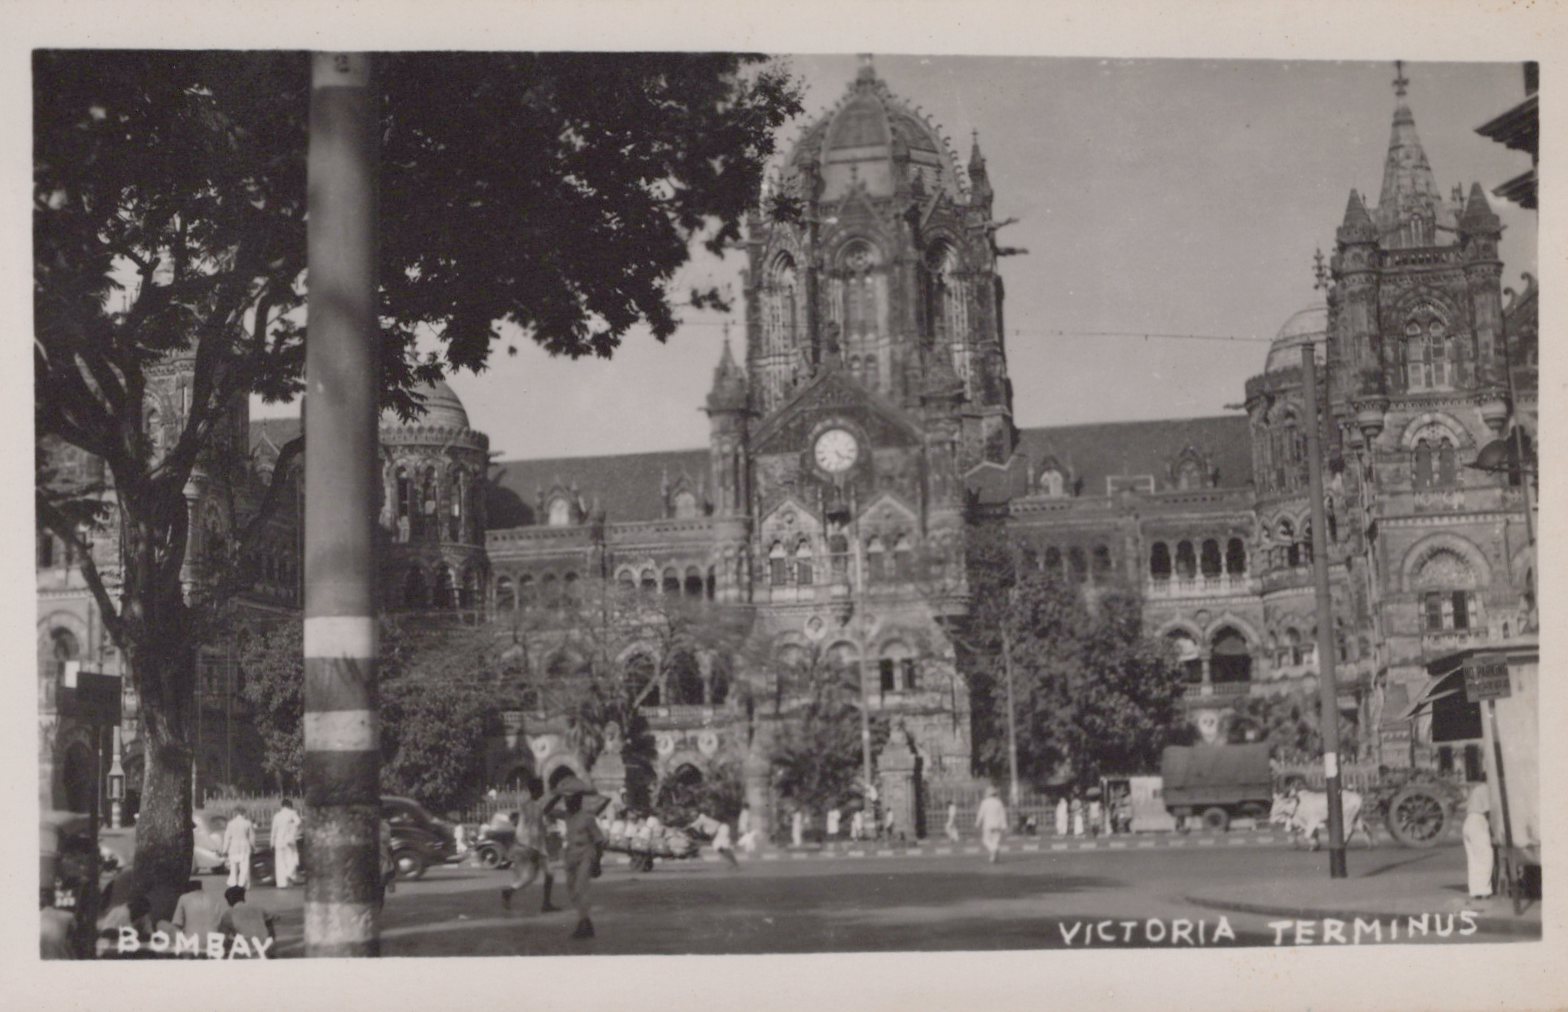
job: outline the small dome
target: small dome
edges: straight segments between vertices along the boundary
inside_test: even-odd
[[[420,384],[412,389],[413,396],[424,404],[425,412],[410,424],[414,424],[466,429],[470,427],[469,417],[460,399],[444,380],[439,380],[434,384]],[[402,425],[394,412],[386,411],[382,418],[383,424]]]
[[[1325,362],[1326,352],[1327,311],[1324,305],[1314,305],[1297,312],[1287,319],[1272,342],[1266,359],[1265,373],[1300,366],[1300,348],[1304,345],[1315,345],[1316,358],[1319,363]]]

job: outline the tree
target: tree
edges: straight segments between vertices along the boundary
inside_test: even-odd
[[[1298,689],[1264,696],[1248,696],[1237,703],[1226,727],[1227,739],[1233,743],[1260,741],[1269,744],[1271,758],[1285,763],[1312,763],[1318,760],[1323,751],[1320,702],[1317,693]],[[1358,754],[1358,726],[1353,717],[1341,712],[1339,733],[1340,749],[1343,756],[1353,757]]]
[[[39,522],[79,550],[83,574],[139,695],[147,757],[138,839],[138,871],[171,886],[186,879],[190,862],[195,651],[214,604],[243,584],[239,560],[276,500],[302,444],[285,446],[272,483],[206,549],[198,592],[186,594],[191,523],[185,492],[199,464],[246,450],[235,411],[253,393],[274,401],[298,395],[306,314],[304,218],[309,57],[299,53],[116,52],[40,50],[34,57],[35,422],[40,446],[57,439],[103,463],[104,479],[37,489]],[[697,240],[718,251],[733,242],[756,194],[777,126],[799,110],[799,90],[788,75],[751,57],[719,54],[409,54],[378,56],[376,81],[383,92],[380,247],[383,402],[408,415],[420,411],[410,385],[451,368],[483,369],[503,321],[556,354],[610,356],[630,326],[645,320],[660,341],[676,329],[671,280]],[[188,395],[150,426],[159,372],[174,367],[189,375]],[[88,552],[84,524],[114,528],[118,545],[103,565]],[[441,341],[441,353],[420,357],[414,338],[425,331]],[[712,291],[689,294],[699,306],[718,300]]]
[[[466,628],[435,626],[423,629],[383,619],[379,635],[383,788],[389,793],[407,795],[439,809],[464,806],[478,795],[482,785],[485,741],[498,730],[500,712],[509,704],[505,695],[496,691],[499,652],[493,640],[479,637]],[[243,693],[264,746],[263,766],[283,791],[298,786],[303,767],[303,682],[302,625],[297,619],[264,625],[246,639],[239,658],[246,675]]]
[[[1003,630],[1011,639],[1020,777],[1041,785],[1066,783],[1080,791],[1096,785],[1102,773],[1145,770],[1156,767],[1161,750],[1182,727],[1182,674],[1169,645],[1143,634],[1140,600],[1123,589],[1110,588],[1091,602],[1080,588],[1025,566],[1023,548],[995,530],[983,530],[975,536],[970,555],[971,611],[960,643],[962,660],[975,700],[977,764],[993,776],[1005,776],[1008,766],[1007,699],[1002,660]]]
[[[790,657],[774,658],[770,679],[778,689],[774,700],[779,709],[767,750],[778,798],[818,814],[866,793],[858,671],[843,659],[815,644]],[[886,716],[878,714],[870,717],[872,756],[878,755],[891,734]]]

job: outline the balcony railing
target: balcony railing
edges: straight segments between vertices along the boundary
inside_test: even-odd
[[[1154,598],[1175,598],[1205,596],[1220,596],[1251,593],[1254,589],[1251,578],[1244,574],[1223,574],[1216,576],[1172,577],[1165,579],[1151,578],[1147,583],[1147,596]]]

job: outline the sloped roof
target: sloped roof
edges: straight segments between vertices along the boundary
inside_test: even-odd
[[[489,526],[494,529],[517,526],[531,522],[538,492],[560,484],[568,487],[575,485],[590,509],[596,499],[611,523],[662,519],[666,514],[660,486],[666,474],[673,485],[684,472],[691,481],[705,481],[709,475],[710,457],[707,447],[687,450],[601,456],[501,461],[491,464],[492,486],[487,507]],[[523,517],[518,515],[519,506],[525,510]]]
[[[1246,416],[1240,414],[1186,419],[1106,423],[1025,429],[1020,432],[1019,450],[1039,462],[1049,454],[1057,457],[1072,473],[1072,480],[1081,482],[1083,496],[1105,495],[1109,475],[1153,475],[1157,491],[1170,488],[1169,466],[1189,444],[1209,457],[1218,472],[1218,487],[1245,487],[1253,482],[1249,422]]]
[[[288,442],[300,434],[301,428],[301,419],[296,416],[253,420],[249,422],[250,447],[253,452],[268,442],[276,449],[280,449]]]

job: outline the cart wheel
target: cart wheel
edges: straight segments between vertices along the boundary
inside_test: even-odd
[[[478,852],[478,861],[484,867],[493,869],[499,867],[502,862],[501,853],[497,848],[491,847],[483,847]]]
[[[1398,792],[1389,803],[1387,823],[1391,833],[1403,846],[1415,848],[1431,848],[1441,839],[1448,820],[1447,810],[1440,797],[1427,787],[1413,784]]]
[[[1215,806],[1204,810],[1201,817],[1205,829],[1216,832],[1228,832],[1230,818],[1229,814],[1225,809]]]

